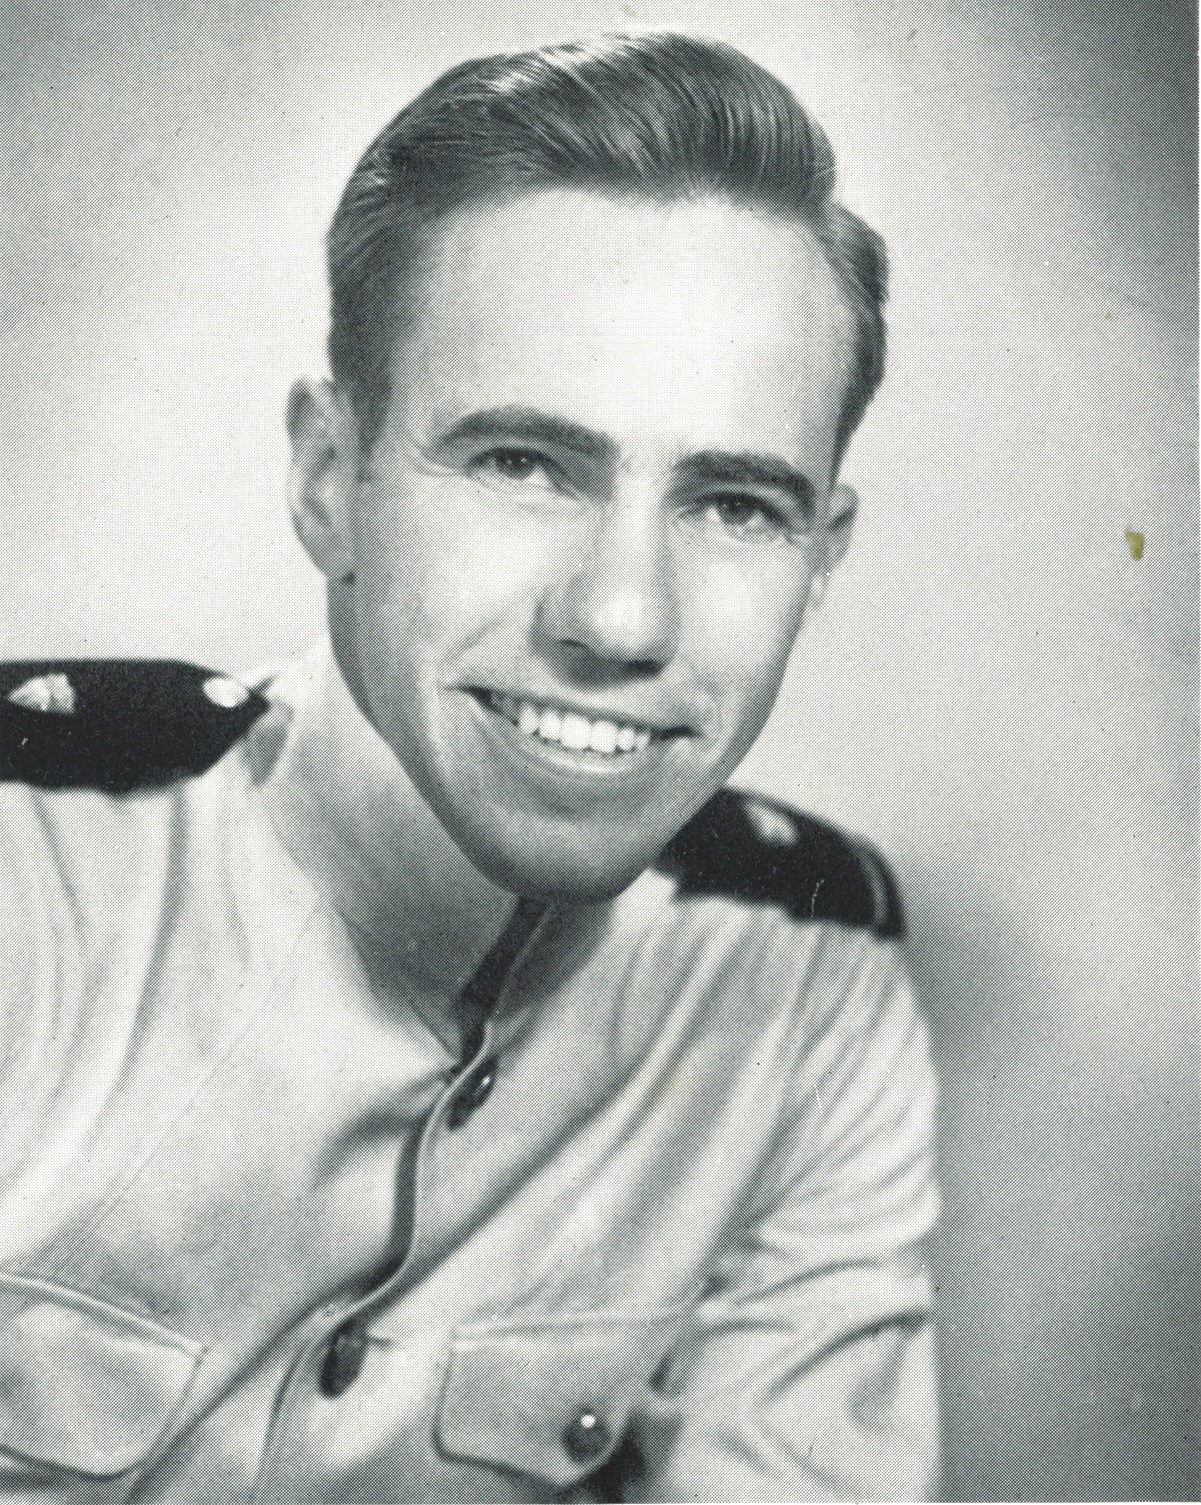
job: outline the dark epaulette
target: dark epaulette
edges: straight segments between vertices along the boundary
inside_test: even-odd
[[[852,839],[834,827],[764,797],[726,789],[705,805],[668,846],[657,865],[676,880],[683,895],[726,895],[746,903],[778,906],[799,920],[868,928],[881,938],[897,938],[904,934],[903,912],[894,878],[882,858],[868,845]]]
[[[234,679],[196,666],[165,660],[65,660],[0,663],[0,781],[19,781],[44,788],[86,787],[117,793],[168,783],[205,772],[241,737],[269,705],[263,696]]]

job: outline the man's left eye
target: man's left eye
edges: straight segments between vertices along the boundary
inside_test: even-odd
[[[741,538],[773,538],[793,530],[782,508],[763,498],[749,494],[729,493],[698,498],[695,510],[706,525],[718,527],[728,533]]]

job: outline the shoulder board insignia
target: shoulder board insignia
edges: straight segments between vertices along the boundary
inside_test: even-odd
[[[233,679],[193,665],[164,660],[61,660],[0,663],[0,781],[18,781],[45,788],[89,787],[116,794],[199,775],[217,761],[267,708],[266,698]]]
[[[683,895],[725,895],[745,903],[775,905],[802,921],[825,922],[870,929],[883,939],[904,935],[903,913],[895,881],[883,859],[867,844],[851,838],[834,827],[762,796],[726,789],[702,808],[665,849],[658,866],[676,880]]]

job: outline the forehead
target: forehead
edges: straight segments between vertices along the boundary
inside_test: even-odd
[[[564,190],[535,193],[457,211],[436,225],[406,292],[408,325],[395,353],[394,394],[411,428],[459,417],[472,408],[510,404],[552,411],[624,442],[686,449],[755,447],[815,456],[833,438],[846,390],[853,327],[843,298],[821,250],[804,225],[716,198],[667,203]]]

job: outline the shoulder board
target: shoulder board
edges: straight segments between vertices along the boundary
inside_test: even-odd
[[[45,788],[88,787],[116,794],[199,775],[217,761],[268,707],[264,697],[234,679],[193,665],[163,660],[61,660],[0,663],[0,781],[18,781]]]
[[[778,906],[800,921],[825,922],[870,929],[882,939],[904,935],[903,915],[895,880],[882,858],[869,846],[851,838],[835,828],[764,797],[726,789],[704,806],[667,847],[658,866],[677,881],[684,895],[725,895],[745,903]]]

